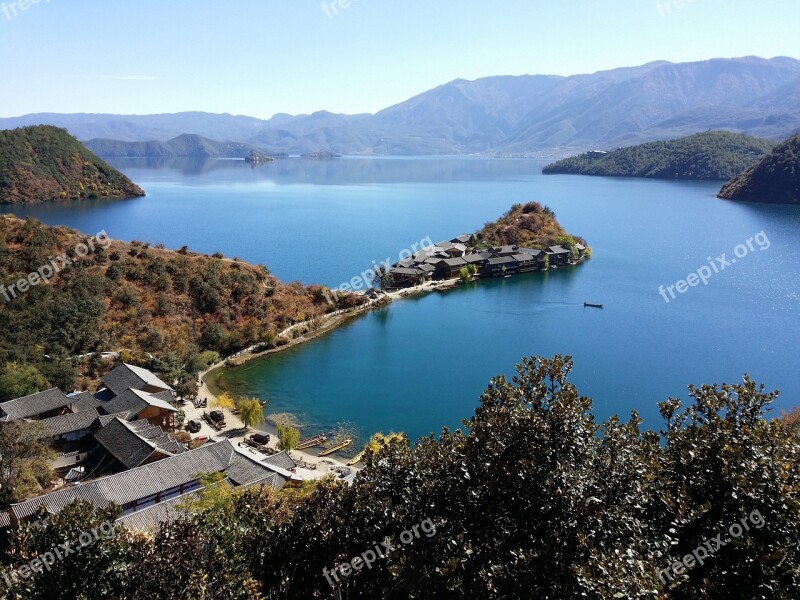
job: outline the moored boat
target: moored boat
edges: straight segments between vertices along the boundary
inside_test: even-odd
[[[346,448],[352,444],[352,439],[348,439],[345,440],[328,449],[323,451],[318,455],[321,457],[327,456]]]
[[[326,434],[320,434],[299,441],[295,449],[301,450],[321,445],[327,440]]]

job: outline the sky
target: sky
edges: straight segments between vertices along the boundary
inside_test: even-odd
[[[0,0],[0,118],[38,112],[146,114],[194,110],[269,118],[276,113],[305,114],[320,110],[345,113],[375,112],[457,78],[472,79],[495,75],[546,74],[571,75],[661,60],[679,62],[750,55],[800,57],[800,2],[796,0],[568,0],[493,0],[237,0]]]

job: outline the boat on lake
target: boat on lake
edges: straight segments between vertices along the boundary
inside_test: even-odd
[[[295,449],[301,450],[321,445],[328,440],[325,434],[320,434],[299,441]]]
[[[584,302],[584,307],[590,307],[602,309],[604,308],[604,305],[603,304],[599,304]]]
[[[319,456],[322,457],[328,456],[332,454],[350,446],[353,440],[348,438],[332,447],[320,453]]]

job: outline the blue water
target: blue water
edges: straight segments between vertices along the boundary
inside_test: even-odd
[[[115,238],[146,240],[238,257],[269,266],[281,279],[337,285],[366,269],[373,260],[395,259],[400,251],[427,236],[435,241],[477,229],[516,202],[536,200],[552,207],[567,231],[584,236],[593,248],[593,259],[576,268],[486,282],[441,294],[397,302],[303,346],[225,373],[224,382],[235,392],[270,399],[269,411],[296,413],[309,433],[345,426],[364,437],[376,431],[404,431],[413,438],[457,425],[472,413],[491,376],[511,373],[522,355],[570,354],[576,359],[572,379],[581,393],[593,397],[598,419],[638,410],[648,427],[660,427],[656,403],[670,396],[687,397],[686,384],[737,382],[745,371],[771,389],[782,390],[775,413],[800,405],[798,342],[800,338],[800,207],[730,203],[714,198],[719,182],[675,182],[571,176],[542,176],[537,161],[473,159],[346,159],[323,162],[288,159],[253,169],[241,162],[143,164],[134,160],[116,163],[149,193],[147,198],[13,209],[19,216],[34,216],[49,224],[66,224],[91,234],[104,228]],[[759,234],[762,244],[709,280],[666,303],[658,293],[725,252],[730,261],[736,246]],[[604,303],[605,310],[584,309],[583,301]]]

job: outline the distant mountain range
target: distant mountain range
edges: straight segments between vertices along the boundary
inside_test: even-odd
[[[723,187],[719,194],[719,198],[766,203],[777,203],[800,204],[800,134],[798,134],[778,146],[768,155],[743,173],[734,178]]]
[[[456,80],[374,114],[346,115],[324,112],[295,116],[279,114],[268,120],[242,116],[194,112],[154,115],[63,114],[36,114],[0,120],[2,129],[42,123],[64,127],[97,150],[122,151],[107,140],[134,142],[167,141],[187,133],[215,140],[230,140],[264,150],[297,154],[326,151],[348,154],[482,154],[565,155],[597,148],[609,149],[656,140],[670,139],[712,129],[729,130],[778,141],[800,130],[800,61],[790,58],[745,57],[688,63],[653,62],[642,66],[567,77],[543,75],[490,77],[474,81]]]
[[[255,147],[247,144],[231,142],[220,142],[209,139],[196,134],[183,134],[167,141],[126,141],[98,138],[87,141],[83,144],[97,155],[108,157],[163,157],[167,158],[182,157],[213,158],[245,158],[258,151]]]
[[[723,131],[709,131],[673,140],[653,142],[622,148],[612,152],[594,151],[563,159],[543,168],[543,174],[569,174],[698,180],[729,180],[757,162],[772,150],[775,144],[769,141],[740,134]]]

